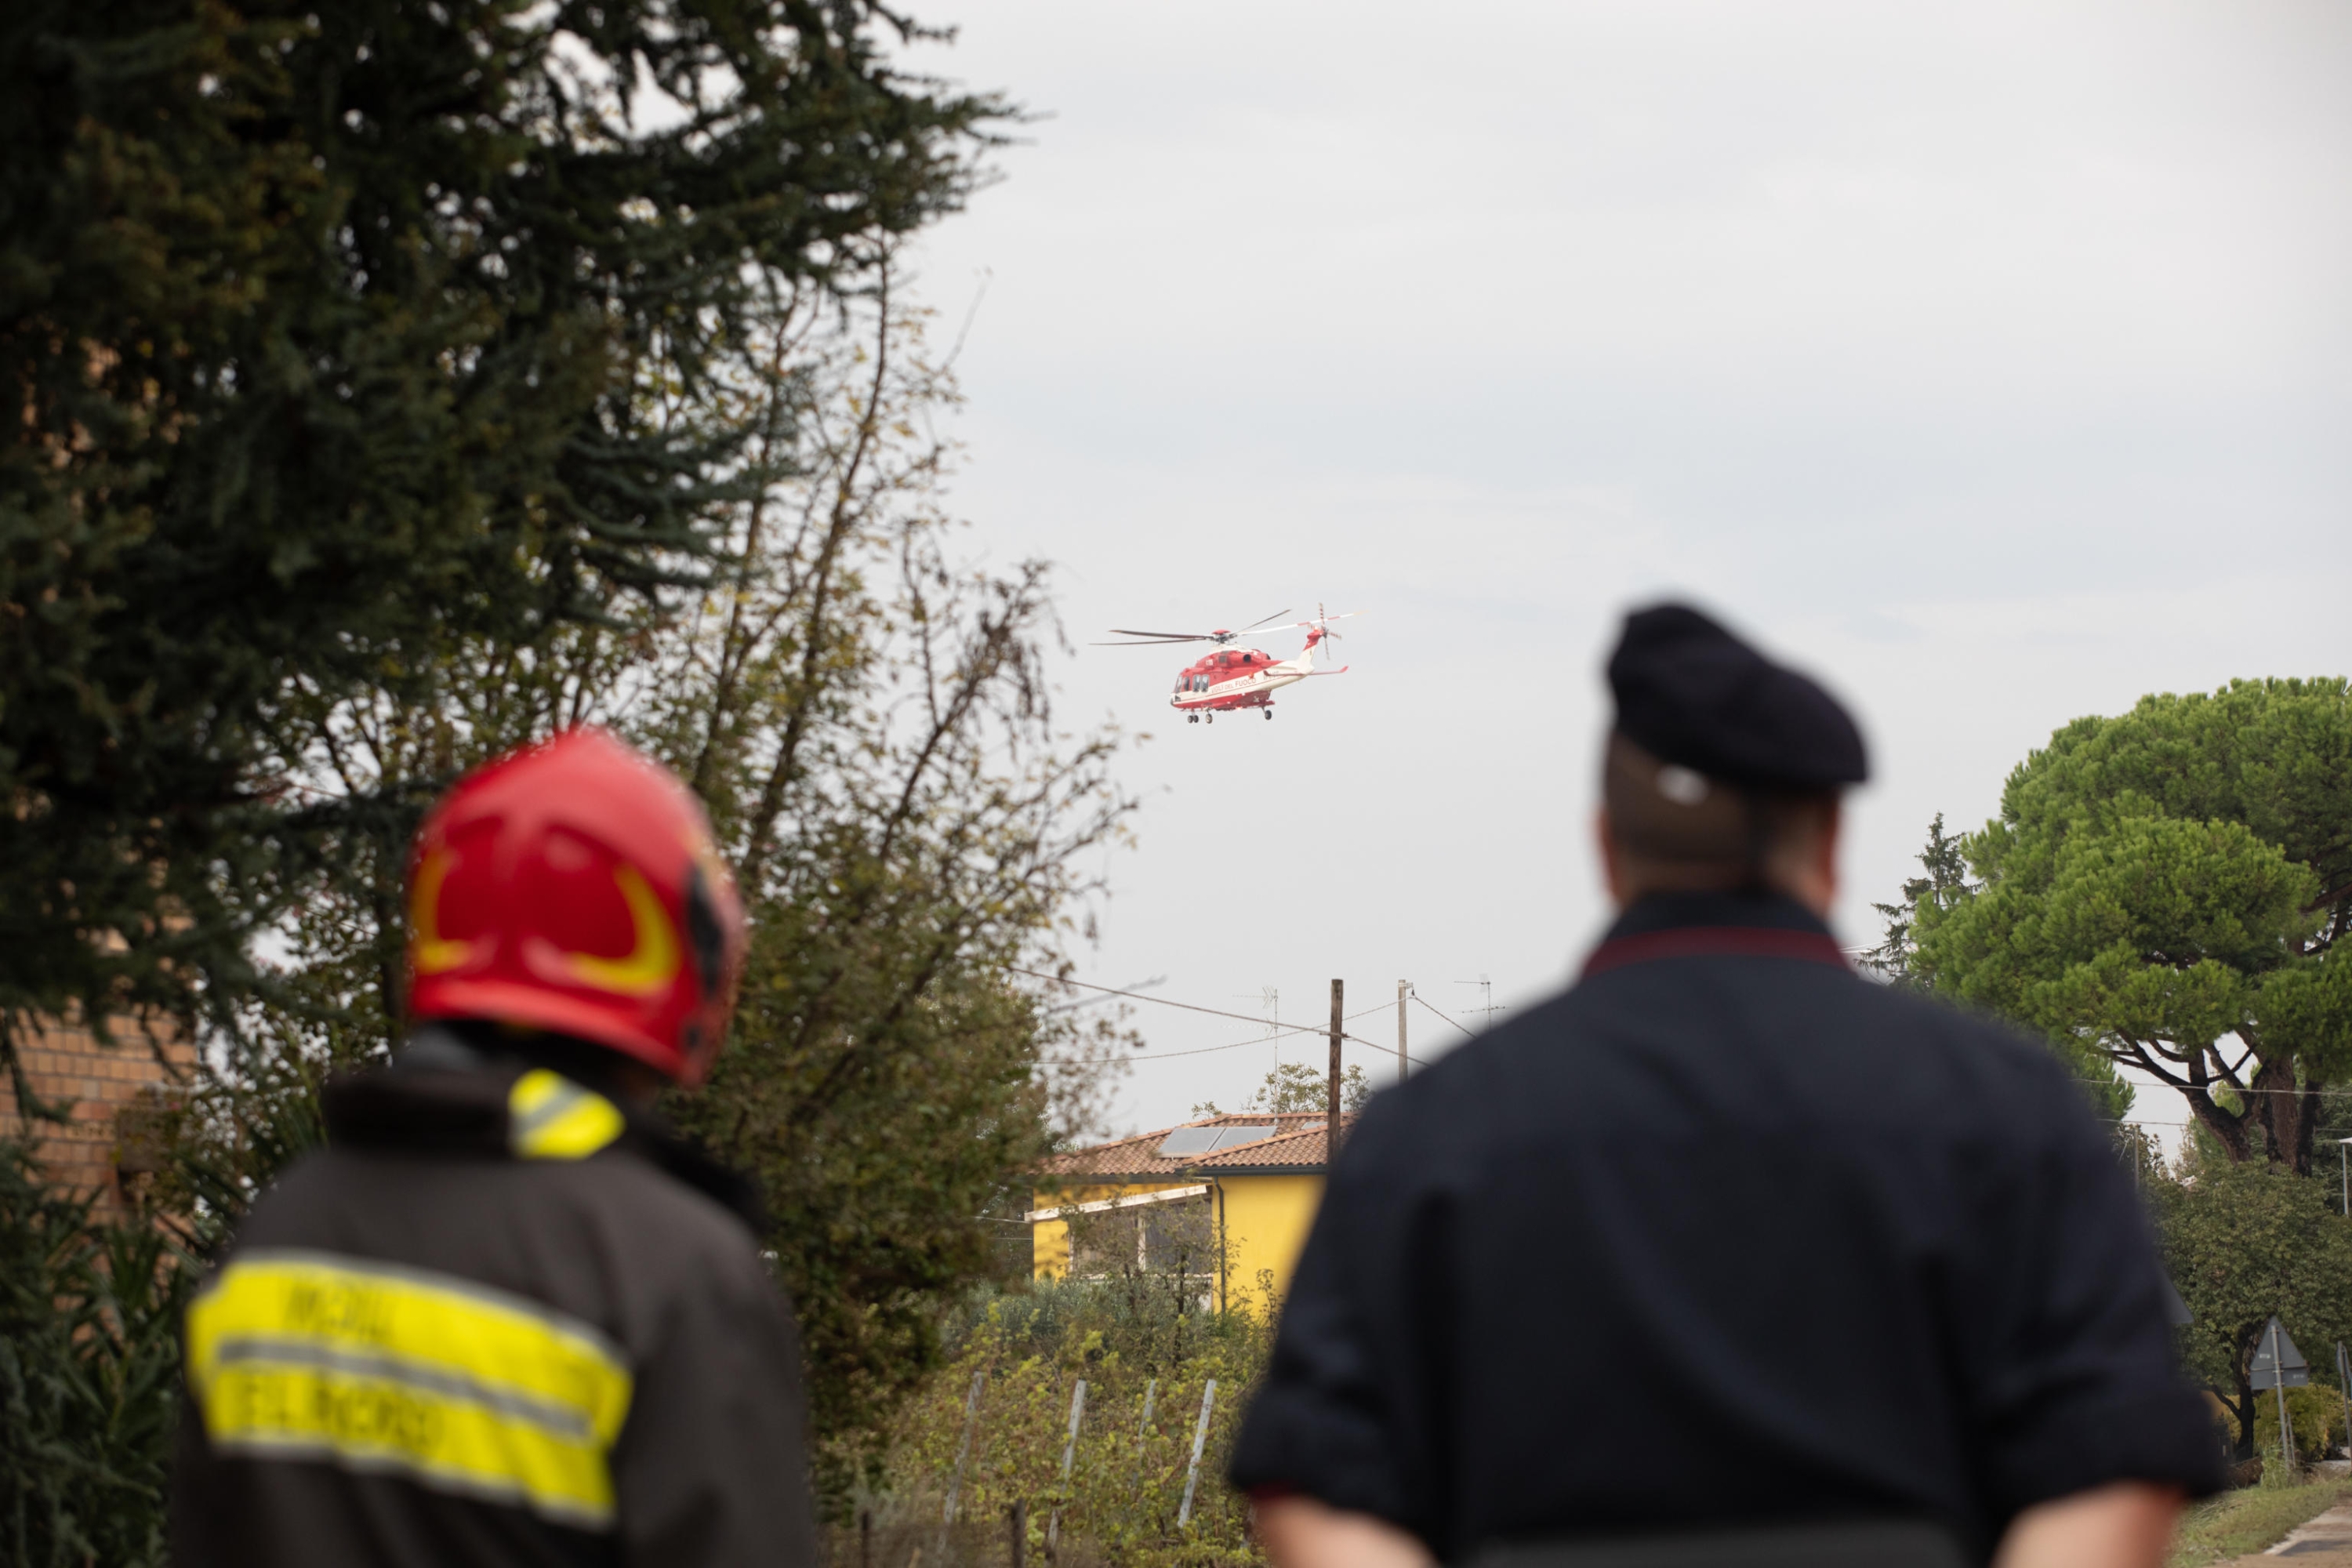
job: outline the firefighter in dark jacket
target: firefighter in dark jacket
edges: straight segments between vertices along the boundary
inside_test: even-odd
[[[2162,1278],[2132,1183],[2069,1077],[2039,1041],[1854,974],[1824,922],[1835,891],[1840,791],[1865,775],[1860,732],[1830,695],[1685,606],[1633,614],[1608,671],[1618,710],[1603,767],[1601,856],[1620,916],[1573,987],[1373,1100],[1341,1153],[1285,1304],[1276,1347],[1232,1458],[1277,1568],[1402,1568],[1436,1559],[1504,1568],[1948,1568],[1996,1558],[2006,1568],[2159,1568],[2179,1500],[2216,1485],[2218,1451],[2205,1406],[2174,1368]]]
[[[798,1332],[755,1245],[747,1184],[660,1130],[646,1110],[661,1085],[701,1081],[724,1038],[745,942],[742,910],[700,808],[674,777],[603,732],[583,728],[493,763],[463,780],[423,826],[411,863],[410,1039],[387,1068],[331,1082],[324,1095],[329,1146],[299,1161],[258,1202],[186,1315],[186,1414],[174,1482],[173,1549],[180,1568],[335,1563],[444,1568],[593,1563],[705,1568],[815,1563]]]

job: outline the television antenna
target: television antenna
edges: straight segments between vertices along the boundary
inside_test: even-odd
[[[1274,1046],[1274,1067],[1278,1079],[1280,1065],[1280,1049],[1281,1029],[1279,1013],[1279,992],[1277,986],[1266,985],[1256,995],[1267,1022],[1267,1037]]]
[[[1465,1013],[1481,1014],[1485,1020],[1480,1026],[1482,1030],[1491,1026],[1492,1016],[1501,1011],[1507,1010],[1507,1006],[1496,1005],[1492,1002],[1493,983],[1488,975],[1483,972],[1475,981],[1458,981],[1454,984],[1478,986],[1482,992],[1482,1005],[1476,1007],[1464,1009]]]

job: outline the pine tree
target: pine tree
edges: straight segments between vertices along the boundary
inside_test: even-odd
[[[2262,1156],[2308,1174],[2326,1087],[2352,1065],[2352,686],[2341,679],[2239,680],[2211,694],[2149,695],[2123,715],[2076,720],[2011,773],[1998,817],[1965,844],[1979,888],[1943,908],[1920,904],[1918,957],[1941,992],[2002,1013],[2097,1058],[2135,1068],[2179,1092],[2198,1122],[2234,1161]]]

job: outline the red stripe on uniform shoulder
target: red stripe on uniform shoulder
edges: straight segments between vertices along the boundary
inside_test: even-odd
[[[1784,958],[1848,967],[1844,953],[1832,938],[1820,932],[1768,928],[1692,928],[1667,929],[1613,939],[1594,949],[1580,972],[1585,979],[1626,965],[1656,960],[1700,956],[1731,956]]]

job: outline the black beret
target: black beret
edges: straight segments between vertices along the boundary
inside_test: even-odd
[[[1631,613],[1608,667],[1619,732],[1659,759],[1743,788],[1815,792],[1864,781],[1868,772],[1864,745],[1857,727],[1842,705],[1811,679],[1771,661],[1704,614],[1685,605],[1667,603]]]

